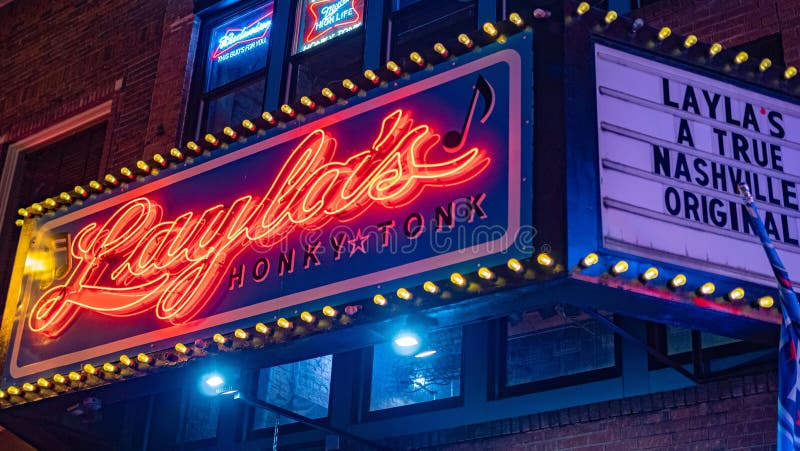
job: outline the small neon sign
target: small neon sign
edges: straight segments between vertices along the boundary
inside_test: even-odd
[[[268,38],[272,23],[272,9],[270,8],[268,12],[254,21],[242,27],[237,27],[227,28],[223,33],[216,41],[216,46],[211,53],[211,59],[218,62],[222,62],[248,52],[253,49],[268,44]]]
[[[302,18],[302,40],[299,44],[297,51],[301,52],[346,33],[360,26],[363,21],[363,0],[322,0],[307,2],[304,9],[304,14]]]

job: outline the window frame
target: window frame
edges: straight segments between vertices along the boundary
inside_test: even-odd
[[[374,345],[363,350],[361,354],[361,369],[359,373],[363,379],[361,385],[361,395],[360,415],[360,422],[365,423],[387,419],[413,415],[439,410],[464,406],[464,376],[466,364],[464,349],[464,325],[457,325],[461,330],[462,336],[460,353],[459,390],[459,395],[451,397],[377,410],[371,410],[372,388],[374,361]],[[387,341],[379,344],[389,343]]]
[[[619,335],[611,330],[614,337],[614,365],[610,367],[534,381],[513,385],[507,385],[507,332],[508,316],[493,321],[490,325],[490,334],[491,338],[490,349],[490,361],[487,367],[490,399],[501,399],[542,392],[564,387],[581,385],[622,376],[622,341]],[[606,328],[601,323],[600,328]],[[615,317],[612,321],[617,322]]]

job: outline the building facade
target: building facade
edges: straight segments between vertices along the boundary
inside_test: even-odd
[[[0,425],[38,449],[606,449],[772,449],[776,444],[778,300],[765,258],[739,213],[732,180],[747,179],[770,215],[765,219],[791,274],[799,272],[797,196],[800,85],[791,68],[800,64],[800,2],[793,0],[595,2],[452,0],[49,1],[0,1],[0,46],[5,56],[0,78],[0,212],[0,283],[6,290],[1,352],[4,356]],[[369,202],[385,202],[387,214],[374,215],[367,204],[331,203],[320,220],[311,203],[358,179],[357,156],[385,152],[388,141],[398,156],[396,169],[379,166],[370,182]],[[212,254],[245,213],[259,188],[277,185],[264,196],[295,216],[272,235],[254,232],[267,223],[249,222],[244,254]],[[380,188],[408,170],[422,180],[445,159],[455,170],[437,172],[425,189]],[[112,288],[100,290],[103,280],[121,280],[110,252],[138,268]],[[441,230],[467,230],[467,241],[434,242]],[[511,243],[491,250],[493,229],[511,230]],[[198,274],[173,264],[180,253],[188,263],[213,261]],[[319,145],[317,166],[290,156]],[[241,310],[218,310],[211,293],[218,293]],[[180,241],[187,224],[214,230]],[[165,278],[179,281],[142,294],[135,290]],[[396,339],[410,330],[416,343],[404,351]],[[433,238],[421,246],[402,248],[426,232]],[[431,147],[403,161],[419,141]],[[219,376],[221,386],[206,394],[211,376]],[[372,152],[354,154],[348,138]],[[646,147],[648,159],[625,158]],[[144,233],[169,229],[161,240]],[[318,186],[346,172],[349,179]],[[318,180],[301,178],[324,167]],[[67,305],[55,314],[50,299]],[[706,143],[719,156],[703,156]],[[104,235],[91,232],[105,220]],[[336,149],[351,159],[333,160]]]

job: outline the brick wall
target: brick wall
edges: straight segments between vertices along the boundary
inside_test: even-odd
[[[648,23],[655,26],[668,26],[681,35],[694,34],[703,42],[719,42],[727,47],[739,45],[777,32],[781,33],[785,60],[787,65],[800,65],[800,1],[796,0],[663,0],[635,12],[634,15],[641,17]]]
[[[776,372],[770,368],[749,375],[732,377],[690,388],[593,404],[579,407],[468,426],[451,430],[403,437],[395,441],[394,445],[400,449],[424,449],[444,451],[493,450],[568,450],[595,451],[657,449],[662,450],[766,450],[776,448]]]

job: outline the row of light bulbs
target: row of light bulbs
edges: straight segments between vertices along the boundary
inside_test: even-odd
[[[630,267],[629,263],[622,259],[615,262],[609,269],[609,274],[616,276],[622,275],[628,271]],[[712,282],[708,281],[700,285],[695,289],[695,293],[699,296],[710,296],[714,294],[716,290],[716,285]],[[659,270],[655,267],[650,266],[638,276],[643,283],[651,282],[659,277]],[[673,290],[683,289],[688,280],[684,274],[680,273],[674,276],[669,280],[668,285]],[[735,287],[726,294],[725,298],[730,301],[737,302],[742,301],[745,297],[745,290],[740,287]],[[588,268],[598,263],[600,258],[597,253],[590,253],[581,260],[580,265],[583,268]],[[774,307],[774,297],[765,295],[758,298],[756,302],[759,307],[766,309]]]
[[[227,126],[218,134],[206,133],[201,142],[187,141],[184,149],[172,148],[166,156],[159,153],[153,155],[152,161],[138,160],[133,166],[120,168],[118,175],[107,173],[101,181],[91,180],[86,187],[79,185],[74,187],[73,192],[63,192],[58,195],[19,209],[18,214],[21,218],[16,221],[17,226],[23,226],[24,219],[36,217],[69,205],[78,200],[116,188],[122,183],[134,181],[139,177],[158,174],[161,169],[166,168],[172,163],[191,162],[191,158],[202,155],[206,151],[210,151],[284,122],[297,119],[298,111],[289,104],[282,104],[277,112],[263,112],[259,118],[243,120],[239,127]],[[347,95],[355,95],[361,91],[380,85],[382,79],[380,75],[381,70],[365,70],[362,75],[369,85],[360,85],[348,77],[341,82],[341,86]],[[385,66],[386,73],[395,79],[401,77],[404,73],[427,67],[428,63],[420,52],[410,52],[409,59],[415,66],[404,68],[394,61],[388,61]],[[482,28],[487,37],[503,42],[505,37],[494,23],[486,22]],[[308,96],[302,96],[299,101],[306,113],[318,112],[318,102]],[[335,103],[340,99],[333,89],[326,87],[321,90],[319,100],[324,99],[329,106]],[[465,32],[458,36],[457,40],[467,51],[476,47],[475,41]],[[434,52],[442,59],[448,59],[452,53],[442,42],[437,42],[433,47]],[[508,20],[521,31],[525,26],[525,22],[519,13],[511,13]]]

